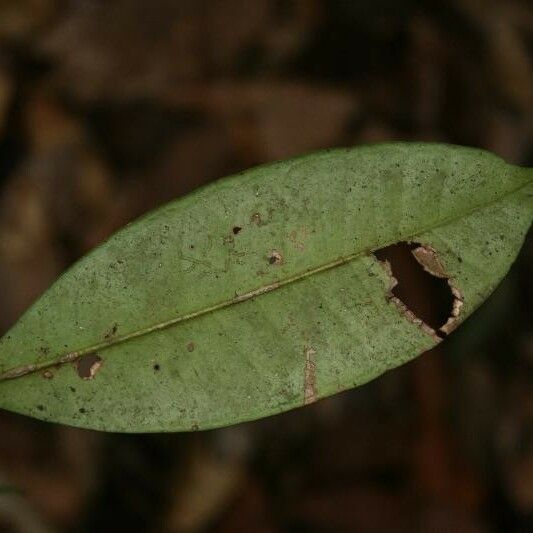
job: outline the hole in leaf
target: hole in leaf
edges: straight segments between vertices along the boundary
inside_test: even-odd
[[[153,370],[155,371],[159,371],[161,369],[160,365],[156,363],[156,364],[153,365]]]
[[[455,299],[446,277],[438,277],[428,272],[415,258],[412,252],[421,246],[417,243],[411,243],[401,242],[375,251],[374,255],[381,261],[388,261],[397,284],[391,291],[414,315],[436,331],[445,324],[451,315]]]
[[[236,235],[242,230],[242,228],[238,226],[234,226],[232,230],[233,234]]]
[[[93,379],[96,374],[102,365],[103,361],[99,355],[95,353],[91,353],[83,356],[78,359],[76,367],[77,371],[79,377],[86,380]]]

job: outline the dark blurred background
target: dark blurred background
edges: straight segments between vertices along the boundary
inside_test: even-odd
[[[444,141],[487,148],[514,162],[533,166],[533,6],[530,0],[115,0],[0,0],[0,334],[5,331],[66,267],[134,217],[214,179],[262,163],[322,148],[396,139]],[[257,422],[204,433],[156,435],[113,435],[60,427],[4,412],[0,413],[0,485],[12,487],[0,489],[0,530],[11,532],[288,532],[533,532],[533,354],[532,301],[533,241],[530,237],[507,278],[482,309],[439,348],[363,387],[296,411]],[[423,280],[406,274],[405,284],[421,306],[438,313]]]

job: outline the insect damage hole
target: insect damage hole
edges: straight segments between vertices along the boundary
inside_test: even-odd
[[[96,353],[92,353],[83,356],[79,358],[76,364],[76,369],[79,377],[85,380],[93,379],[96,374],[102,366],[103,362],[102,358]]]
[[[390,292],[392,297],[408,318],[419,323],[425,329],[431,328],[430,333],[438,336],[435,332],[440,331],[449,332],[441,329],[452,317],[456,317],[458,313],[458,302],[462,303],[458,293],[451,284],[439,261],[435,251],[429,247],[414,243],[401,242],[373,252],[377,259],[390,267],[391,274],[396,282]]]

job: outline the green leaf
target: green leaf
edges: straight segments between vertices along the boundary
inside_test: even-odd
[[[417,258],[429,272],[448,280],[456,302],[445,330],[449,332],[487,298],[515,260],[533,215],[533,170],[513,166],[485,151],[444,145],[395,143],[327,151],[256,168],[217,182],[156,210],[124,228],[66,272],[0,342],[0,407],[55,422],[112,431],[178,431],[210,428],[249,420],[291,409],[364,383],[431,348],[441,339],[389,292],[394,282],[386,267],[371,252],[398,241],[418,242]]]

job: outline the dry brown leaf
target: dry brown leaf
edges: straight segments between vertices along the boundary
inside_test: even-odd
[[[357,114],[360,108],[357,95],[346,90],[329,87],[316,86],[295,82],[280,82],[264,80],[256,82],[233,82],[228,80],[210,84],[178,88],[167,95],[166,102],[170,105],[195,107],[205,112],[218,115],[225,121],[235,121],[231,129],[237,144],[244,143],[246,151],[252,150],[260,160],[278,159],[320,148],[342,143],[344,130],[348,124]]]
[[[185,477],[181,471],[176,473],[172,490],[172,503],[165,521],[165,531],[193,532],[204,531],[205,527],[219,516],[221,512],[236,495],[247,477],[245,459],[249,445],[249,435],[246,428],[239,427],[227,429],[218,433],[216,446],[209,447],[198,445],[193,452]]]
[[[527,49],[525,40],[511,24],[497,12],[487,27],[487,34],[496,82],[501,90],[518,109],[524,112],[531,112],[533,108],[533,65],[530,54]]]
[[[0,3],[0,38],[20,40],[29,36],[36,30],[44,26],[50,19],[58,7],[59,2],[56,0],[3,0]]]
[[[13,95],[14,89],[11,77],[5,69],[0,66],[0,136],[3,134],[8,113],[12,99]]]

